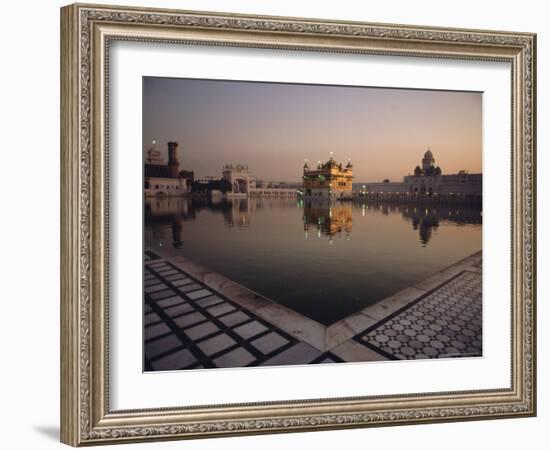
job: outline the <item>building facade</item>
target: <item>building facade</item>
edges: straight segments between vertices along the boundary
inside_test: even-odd
[[[144,166],[144,190],[145,196],[182,196],[187,195],[190,191],[194,175],[192,171],[180,170],[180,164],[177,157],[178,142],[168,142],[168,162],[164,165],[160,152],[153,146],[148,150],[146,160]]]
[[[332,156],[325,164],[319,162],[316,168],[310,170],[307,160],[304,165],[303,172],[303,192],[304,196],[312,198],[329,199],[348,199],[352,198],[353,165],[349,161],[345,167],[335,161]]]
[[[247,165],[239,164],[235,165],[231,164],[226,164],[223,169],[222,175],[224,180],[231,184],[231,190],[227,195],[231,197],[245,197],[252,196],[275,197],[283,197],[290,198],[297,196],[297,187],[302,185],[295,183],[289,183],[281,181],[267,181],[257,180],[255,176],[250,173]]]
[[[477,173],[471,174],[463,170],[455,174],[443,174],[441,168],[435,165],[435,159],[429,148],[425,153],[420,165],[414,169],[414,175],[408,175],[404,177],[402,182],[389,182],[387,179],[385,182],[365,183],[364,188],[360,191],[367,195],[392,196],[390,195],[405,196],[419,196],[423,197],[438,196],[477,198],[481,198],[482,194],[482,173]]]
[[[457,195],[464,195],[469,196],[482,195],[482,174],[471,174],[461,170],[458,174],[433,176],[405,176],[403,182],[405,192],[415,195],[426,195],[430,196],[435,194],[440,195],[452,196]]]
[[[249,173],[248,166],[241,164],[234,165],[232,164],[228,164],[223,167],[222,177],[232,185],[231,194],[236,195],[241,195],[246,196],[256,189],[256,178]]]
[[[286,198],[292,198],[296,197],[297,193],[297,188],[257,188],[248,194],[254,196],[263,197]]]

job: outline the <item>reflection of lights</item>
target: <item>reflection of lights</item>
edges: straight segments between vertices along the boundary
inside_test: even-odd
[[[333,242],[332,237],[329,241],[330,245],[333,245]]]
[[[319,239],[321,236],[321,231],[322,230],[318,229],[317,236]]]

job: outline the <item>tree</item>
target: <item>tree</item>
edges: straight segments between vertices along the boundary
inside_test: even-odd
[[[231,190],[231,183],[225,179],[221,178],[223,179],[218,180],[216,189],[220,191],[225,194],[226,193]]]
[[[192,193],[196,193],[205,192],[207,189],[207,184],[204,184],[197,181],[194,181],[191,185],[191,191]]]

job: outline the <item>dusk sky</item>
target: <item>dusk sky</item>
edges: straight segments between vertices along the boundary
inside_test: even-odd
[[[167,141],[177,141],[180,145],[179,152],[180,168],[195,171],[195,178],[211,175],[221,177],[222,166],[227,163],[247,164],[251,173],[263,181],[300,181],[305,157],[314,166],[318,160],[325,162],[333,151],[335,160],[345,163],[350,157],[354,166],[354,182],[390,180],[395,181],[412,172],[429,146],[444,174],[455,173],[463,169],[473,173],[482,172],[482,93],[267,83],[145,77],[143,84],[143,152],[148,151],[154,139],[163,159],[167,158]]]

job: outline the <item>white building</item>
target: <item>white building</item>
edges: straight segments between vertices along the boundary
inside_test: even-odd
[[[147,177],[144,187],[145,195],[150,196],[164,195],[171,196],[180,196],[187,195],[190,190],[189,184],[185,178],[176,178],[154,177]]]
[[[147,157],[144,166],[144,192],[145,196],[181,196],[189,194],[194,175],[192,171],[180,170],[180,164],[177,157],[178,142],[167,142],[168,152],[168,160],[166,164],[162,159],[160,152],[155,147],[155,141],[152,146],[147,152]]]
[[[228,164],[223,167],[223,179],[229,182],[232,187],[231,192],[228,192],[227,196],[238,197],[258,196],[267,197],[282,197],[287,198],[296,196],[301,183],[291,183],[280,181],[267,181],[257,180],[249,171],[248,166],[241,164],[234,165]]]
[[[235,165],[229,164],[224,166],[223,171],[223,178],[231,184],[232,187],[231,194],[240,194],[247,195],[256,189],[256,178],[249,173],[248,166],[240,164]]]
[[[461,170],[458,174],[433,176],[406,176],[403,181],[404,191],[410,194],[431,195],[435,194],[442,195],[482,195],[482,174],[471,174]]]
[[[430,196],[434,195],[453,196],[481,197],[482,193],[482,173],[471,174],[463,170],[456,174],[447,175],[443,175],[441,169],[435,166],[435,159],[429,148],[425,153],[420,166],[417,166],[414,171],[414,175],[408,175],[404,177],[402,182],[390,182],[387,180],[383,182],[365,183],[364,188],[360,190],[367,194],[392,195],[421,196]]]

